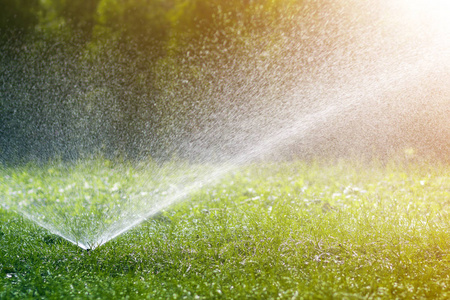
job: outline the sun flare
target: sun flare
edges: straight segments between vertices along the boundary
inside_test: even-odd
[[[432,24],[442,30],[450,31],[450,0],[401,0],[402,5],[413,18],[417,18],[418,21],[427,23]]]

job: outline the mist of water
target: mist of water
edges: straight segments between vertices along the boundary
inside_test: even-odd
[[[280,41],[279,55],[267,56],[263,50],[254,49],[245,55],[226,54],[226,63],[219,68],[203,65],[204,74],[211,77],[208,87],[196,85],[195,79],[178,70],[171,81],[177,86],[158,96],[165,100],[183,104],[183,117],[174,110],[172,116],[161,121],[173,125],[166,135],[145,134],[145,127],[141,137],[163,147],[172,159],[155,159],[151,163],[143,161],[137,168],[116,163],[106,167],[87,160],[85,169],[74,163],[52,162],[66,168],[66,172],[59,175],[37,177],[36,182],[23,183],[20,178],[11,178],[6,167],[2,171],[2,206],[15,209],[34,222],[84,249],[93,249],[126,232],[171,205],[184,199],[206,185],[211,185],[242,166],[256,160],[279,159],[309,153],[319,156],[323,153],[337,155],[353,151],[365,152],[374,147],[373,141],[404,146],[411,142],[411,137],[400,135],[406,118],[414,117],[419,109],[431,109],[434,118],[446,120],[445,114],[449,112],[449,90],[445,85],[450,76],[449,29],[441,23],[424,23],[406,9],[400,10],[403,4],[394,5],[374,0],[371,4],[341,4],[323,8],[322,17],[313,22],[311,18],[317,18],[314,11],[305,11],[305,25]],[[69,195],[78,200],[64,199],[48,200],[49,194],[40,195],[35,186],[55,185],[55,181],[59,183],[62,195]],[[106,178],[125,177],[131,187],[123,187],[117,182],[105,182],[83,173],[94,169]],[[111,114],[97,116],[104,119],[114,118],[114,102],[108,92],[101,92],[98,101],[112,101]],[[210,99],[215,107],[195,107],[195,99]],[[187,132],[181,129],[186,122],[196,122],[195,130]],[[73,128],[76,132],[89,129],[89,121]],[[109,201],[95,202],[93,198],[107,197],[109,192],[113,198]],[[87,141],[81,134],[79,140],[74,139],[67,147]],[[87,95],[85,91],[71,96]]]

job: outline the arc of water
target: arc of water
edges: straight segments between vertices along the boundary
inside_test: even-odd
[[[165,208],[185,198],[192,192],[221,178],[236,169],[241,165],[263,154],[266,154],[272,151],[281,144],[293,137],[304,136],[311,129],[327,122],[329,118],[335,116],[343,111],[353,109],[363,109],[365,104],[372,100],[377,101],[378,98],[389,91],[389,86],[393,90],[400,90],[419,82],[426,76],[435,69],[436,65],[440,63],[440,58],[430,64],[429,60],[422,60],[418,59],[415,64],[404,64],[393,70],[392,68],[375,78],[371,77],[366,78],[369,84],[359,85],[360,88],[349,86],[341,90],[340,94],[331,96],[339,98],[330,105],[321,106],[315,111],[302,117],[286,126],[274,132],[258,144],[247,148],[242,154],[230,160],[225,164],[218,168],[212,173],[202,176],[192,183],[179,190],[175,193],[163,201],[158,203],[149,210],[132,219],[119,220],[107,228],[93,243],[93,248],[98,247],[126,232],[143,222],[153,215]],[[364,97],[369,98],[364,101]]]

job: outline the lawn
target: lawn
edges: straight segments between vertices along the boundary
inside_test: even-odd
[[[133,229],[91,251],[86,251],[40,227],[12,209],[0,208],[0,299],[209,299],[213,298],[234,299],[421,299],[450,299],[450,166],[436,163],[398,163],[312,162],[292,161],[272,163],[255,163],[228,173],[215,183],[192,191],[184,201],[168,207]],[[26,186],[44,189],[48,199],[58,190],[39,185],[41,177],[31,172],[24,175],[23,170],[3,167],[1,174],[0,201],[10,201],[12,178],[18,187],[26,177]],[[104,172],[99,167],[90,175],[93,183],[97,175],[105,182],[111,182],[113,192],[116,173]],[[57,186],[61,176],[51,175],[45,184]],[[80,188],[77,193],[78,199],[87,199]],[[104,188],[101,199],[109,199]],[[111,192],[111,200],[119,196]],[[37,176],[30,182],[30,176]]]

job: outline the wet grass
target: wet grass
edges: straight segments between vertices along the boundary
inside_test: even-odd
[[[231,174],[215,185],[197,191],[186,201],[166,209],[137,228],[92,251],[85,251],[43,229],[9,210],[0,209],[0,299],[121,299],[208,299],[212,298],[235,299],[394,299],[448,299],[450,295],[450,167],[445,165],[409,164],[360,164],[344,162],[330,164],[292,162],[252,165]]]

